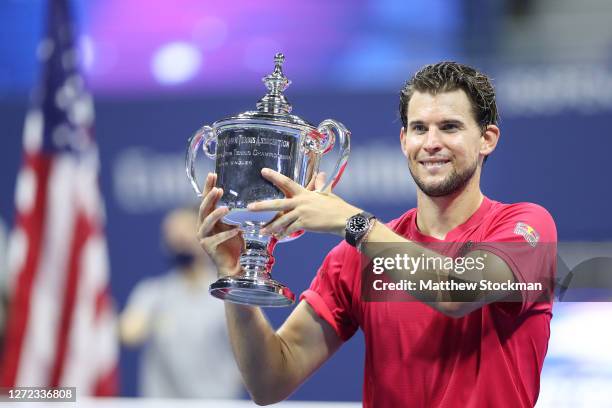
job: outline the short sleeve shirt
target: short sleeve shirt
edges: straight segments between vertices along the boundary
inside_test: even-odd
[[[223,303],[208,294],[208,284],[201,281],[199,285],[189,285],[187,281],[179,272],[172,271],[167,274],[142,281],[135,287],[128,300],[127,308],[134,309],[144,313],[149,322],[151,330],[141,357],[140,378],[140,394],[145,397],[166,398],[240,398],[243,393],[241,377],[234,360],[227,333]]]
[[[496,302],[488,304],[460,318],[449,317],[421,302],[367,302],[362,297],[361,255],[354,248],[343,242],[334,248],[326,257],[310,287],[301,295],[319,316],[329,323],[341,339],[348,340],[360,327],[364,332],[366,351],[363,397],[363,407],[531,407],[535,405],[539,391],[539,379],[549,339],[552,299],[531,301],[525,295],[522,302]],[[557,237],[554,221],[545,209],[533,203],[504,204],[485,198],[477,211],[463,224],[449,232],[443,241],[421,234],[416,225],[417,212],[414,208],[387,225],[397,233],[412,241],[425,244],[433,242],[470,242],[480,249],[491,252],[503,259],[512,271],[517,282],[527,282],[539,279],[554,279]],[[535,249],[547,244],[551,249],[544,258]]]

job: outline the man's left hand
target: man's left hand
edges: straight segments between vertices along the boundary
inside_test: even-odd
[[[280,238],[287,236],[297,231],[302,230],[335,234],[344,237],[345,224],[348,218],[361,212],[360,209],[351,205],[332,193],[330,188],[325,191],[317,191],[325,185],[324,173],[320,173],[306,189],[291,179],[271,169],[264,168],[261,173],[263,177],[272,183],[284,193],[286,198],[282,199],[268,200],[249,204],[248,209],[252,211],[279,211],[279,215],[262,229],[262,233],[275,235]]]

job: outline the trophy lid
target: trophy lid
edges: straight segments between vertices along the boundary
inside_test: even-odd
[[[281,53],[277,53],[274,58],[275,64],[274,71],[262,79],[269,91],[256,103],[257,110],[244,112],[234,116],[216,122],[215,125],[220,126],[236,121],[253,120],[258,120],[274,122],[281,125],[286,124],[291,126],[305,127],[315,127],[299,117],[290,114],[292,107],[283,93],[292,82],[284,75],[282,66],[286,57]]]
[[[257,102],[257,109],[261,112],[286,114],[290,113],[292,108],[283,93],[283,91],[292,83],[284,74],[282,68],[285,58],[282,53],[277,53],[274,58],[275,63],[275,67],[273,72],[262,79],[268,89],[268,93]]]

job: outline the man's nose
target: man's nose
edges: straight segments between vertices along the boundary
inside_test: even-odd
[[[424,143],[423,148],[429,153],[437,152],[442,149],[442,144],[440,138],[440,134],[437,128],[431,127],[426,134]]]

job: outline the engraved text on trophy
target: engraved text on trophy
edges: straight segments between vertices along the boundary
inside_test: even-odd
[[[283,198],[284,194],[261,176],[261,169],[265,167],[275,170],[291,178],[294,178],[295,163],[298,158],[297,145],[299,138],[271,129],[255,129],[243,128],[228,130],[220,134],[218,138],[216,168],[219,179],[217,185],[223,189],[224,193],[221,202],[231,208],[243,208],[250,202],[267,199]]]

